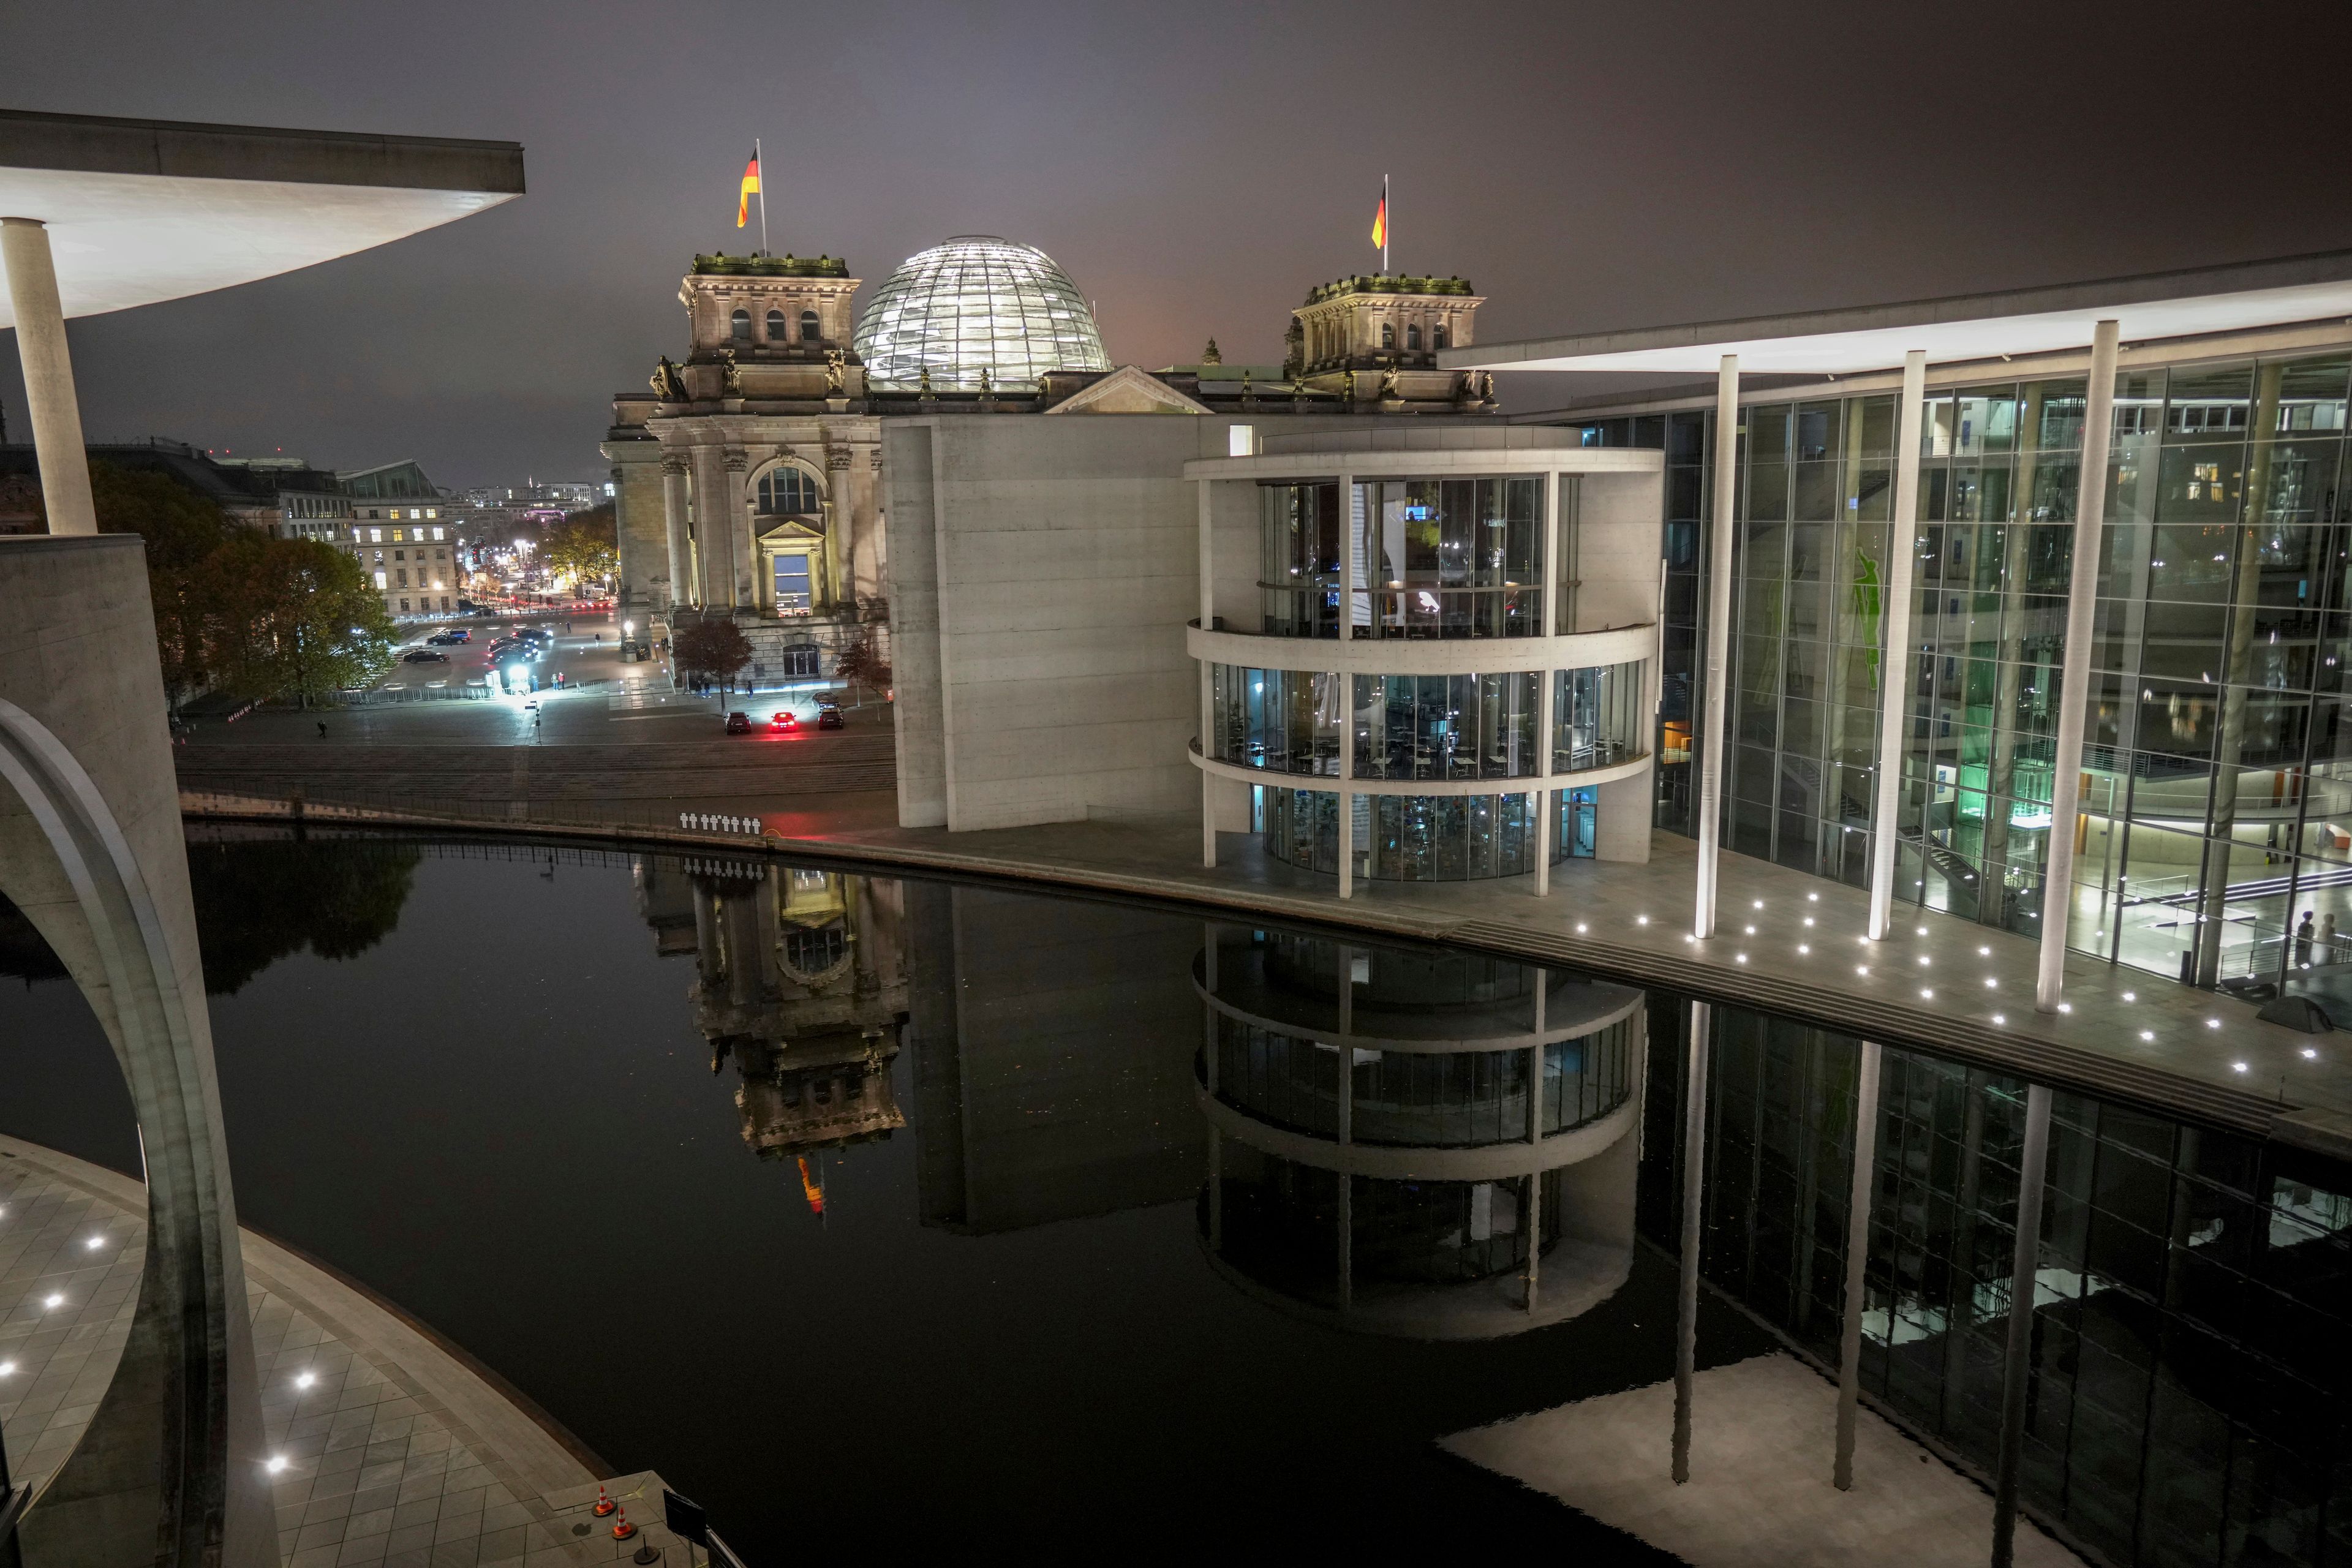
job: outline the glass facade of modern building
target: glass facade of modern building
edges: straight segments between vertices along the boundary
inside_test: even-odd
[[[2023,1508],[2111,1564],[2352,1563],[2352,1459],[2342,1281],[2352,1268],[2352,1194],[2341,1194],[2342,1166],[2276,1145],[2068,1092],[2055,1092],[2034,1277],[2020,1480]],[[1916,1053],[1885,1049],[1875,1106],[1859,1373],[1862,1394],[1928,1444],[1987,1479],[1998,1467],[2027,1089],[2021,1081]],[[1839,1363],[1861,1043],[1853,1037],[1717,1004],[1699,1121],[1709,1148],[1701,1205],[1700,1277],[1824,1367]],[[1639,1230],[1669,1254],[1681,1248],[1688,1008],[1680,999],[1652,994]]]
[[[2352,641],[2352,535],[2342,468],[2350,354],[2342,351],[2280,359],[2131,368],[2118,375],[2069,933],[2077,950],[2206,984],[2352,983],[2352,737],[2342,719]],[[2086,386],[2080,378],[1931,387],[1924,406],[1912,637],[1898,658],[1883,658],[1896,408],[1892,395],[1750,402],[1741,412],[1723,826],[1727,848],[1860,886],[1867,882],[1882,680],[1889,662],[1906,694],[1897,900],[2027,934],[2042,920],[2051,777]],[[1663,447],[1667,457],[1664,550],[1668,563],[1655,824],[1692,834],[1714,416],[1702,408],[1588,423],[1587,444]]]
[[[1540,839],[1536,815],[1548,792],[1443,795],[1354,795],[1355,842],[1359,850],[1358,874],[1381,881],[1458,881],[1527,874],[1535,870]],[[1334,791],[1265,786],[1253,807],[1267,854],[1294,867],[1337,875],[1339,868],[1339,795]],[[1548,793],[1554,819],[1551,851],[1553,862],[1595,856],[1597,790],[1573,787]]]

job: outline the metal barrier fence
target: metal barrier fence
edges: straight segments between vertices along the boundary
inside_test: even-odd
[[[755,840],[766,835],[765,820],[755,813],[714,811],[684,805],[673,799],[500,799],[399,789],[289,784],[277,780],[241,781],[234,789],[182,788],[182,813],[194,817],[288,822],[317,826],[348,825],[571,827],[592,831],[661,830],[717,834]]]

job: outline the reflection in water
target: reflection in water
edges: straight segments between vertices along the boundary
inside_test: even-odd
[[[375,946],[394,930],[410,893],[423,849],[416,843],[392,839],[296,837],[264,829],[215,831],[200,835],[191,827],[189,852],[191,885],[208,993],[232,995],[278,960],[307,951],[321,959],[353,960]]]
[[[1501,1336],[1580,1315],[1618,1289],[1632,1266],[1641,1066],[1642,993],[1465,953],[1387,950],[1278,931],[1207,927],[1193,972],[1205,1008],[1197,1068],[1202,1109],[1213,1130],[1199,1221],[1210,1258],[1231,1279],[1263,1300],[1356,1330],[1435,1339]]]
[[[732,1060],[739,1079],[735,1099],[745,1144],[763,1160],[794,1160],[812,1209],[823,1213],[824,1167],[808,1155],[891,1136],[908,1120],[896,1102],[891,1074],[907,1014],[899,883],[757,861],[715,862],[692,870],[671,858],[642,857],[633,864],[637,907],[663,954],[694,955],[697,972],[690,996],[696,1026],[710,1046],[714,1075]]]

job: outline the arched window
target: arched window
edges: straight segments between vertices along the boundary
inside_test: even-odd
[[[1420,326],[1416,324],[1408,324],[1406,347],[1412,351],[1419,351],[1422,346],[1422,333]]]
[[[1381,330],[1381,347],[1384,350],[1393,349],[1395,345],[1395,335],[1392,324],[1384,322]]]
[[[818,486],[814,478],[801,468],[787,465],[771,470],[760,478],[758,489],[758,509],[762,514],[782,515],[812,515],[822,510]]]
[[[766,333],[768,342],[772,344],[780,344],[788,341],[785,317],[780,310],[772,309],[766,314]]]
[[[732,337],[736,342],[748,343],[751,337],[751,321],[748,310],[738,307],[732,311],[731,323]]]
[[[800,316],[800,337],[804,343],[814,343],[819,342],[821,337],[818,313],[813,310],[803,310]]]
[[[1442,322],[1433,327],[1433,348],[1439,351],[1444,350],[1447,346],[1447,327]]]

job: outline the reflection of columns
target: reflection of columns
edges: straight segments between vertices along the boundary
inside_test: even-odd
[[[1552,858],[1556,810],[1553,796],[1553,777],[1557,742],[1556,710],[1559,676],[1555,659],[1544,670],[1538,720],[1540,785],[1537,796],[1537,854],[1535,890],[1538,899],[1549,895],[1549,868]]]
[[[1213,1254],[1222,1249],[1222,1131],[1213,1121],[1209,1131],[1210,1180],[1208,1200],[1210,1245]],[[1220,1014],[1213,1007],[1203,1006],[1203,1082],[1208,1097],[1213,1101],[1219,1093],[1218,1033]],[[1205,988],[1210,995],[1216,995],[1218,982],[1218,929],[1213,922],[1202,922]]]
[[[1538,1043],[1528,1048],[1526,1140],[1531,1148],[1539,1149],[1542,1137],[1542,1094],[1549,974],[1541,969],[1535,969],[1537,987],[1534,1002],[1533,1032]],[[1541,1199],[1542,1175],[1539,1161],[1532,1163],[1526,1184],[1526,1197],[1522,1225],[1527,1242],[1524,1307],[1532,1313],[1537,1308],[1542,1229]]]
[[[669,574],[671,608],[695,602],[698,585],[693,581],[692,554],[689,545],[689,514],[686,462],[678,457],[666,456],[661,459],[662,488]]]
[[[1874,805],[1868,937],[1885,940],[1890,930],[1899,837],[1906,706],[1911,680],[1911,622],[1917,542],[1917,503],[1926,354],[1916,349],[1906,354],[1898,410],[1894,493],[1882,602],[1883,649],[1881,659],[1879,742]]]
[[[1712,1006],[1697,1000],[1690,1004],[1690,1035],[1684,1112],[1683,1203],[1678,1300],[1672,1476],[1677,1485],[1688,1481],[1702,1222],[1702,1196],[1705,1159],[1704,1123]]]
[[[2030,1375],[2040,1230],[2053,1092],[2044,1085],[2029,1087],[2021,1163],[1996,1482],[1991,1562],[1994,1568],[2008,1568],[2011,1565]]]
[[[1352,1242],[1352,1181],[1347,1152],[1352,1142],[1353,1055],[1352,1036],[1353,950],[1342,944],[1338,951],[1339,1024],[1337,1049],[1338,1085],[1336,1097],[1338,1160],[1337,1255],[1339,1310],[1344,1314],[1351,1306]]]
[[[49,533],[90,535],[97,532],[85,446],[49,239],[45,225],[33,218],[0,217],[0,265],[5,263]]]
[[[1214,594],[1211,480],[1196,482],[1197,519],[1198,625],[1204,633],[1214,629]],[[1213,733],[1213,712],[1211,662],[1204,658],[1198,663],[1198,738],[1202,756],[1207,759],[1222,757],[1222,738]],[[1201,773],[1202,847],[1203,867],[1213,868],[1217,865],[1215,780],[1205,769]]]
[[[2077,816],[2088,691],[2119,333],[2118,322],[2106,319],[2095,327],[2083,437],[2065,636],[2060,680],[2060,705],[2051,780],[2052,824],[2048,832],[2036,996],[2037,1010],[2054,1012],[2061,1002],[2074,867],[2074,830]]]
[[[1697,809],[1697,872],[1694,931],[1702,940],[1714,935],[1721,846],[1722,781],[1724,773],[1735,522],[1738,413],[1738,360],[1728,353],[1720,360],[1717,404],[1711,538],[1706,574],[1708,589]]]
[[[1859,1390],[1859,1362],[1871,1205],[1874,1179],[1881,1048],[1875,1042],[1864,1041],[1860,1047],[1846,1250],[1843,1311],[1842,1321],[1833,1484],[1840,1490],[1851,1490]]]

